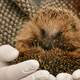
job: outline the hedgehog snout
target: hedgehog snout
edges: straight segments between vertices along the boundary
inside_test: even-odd
[[[49,35],[44,39],[43,39],[41,43],[41,47],[45,50],[50,50],[54,47],[55,41],[55,39],[58,39],[56,38],[61,36],[61,32],[57,32],[54,36],[54,34],[51,34],[49,37]]]
[[[43,42],[41,46],[44,50],[51,50],[53,46],[52,45],[51,40],[47,40],[43,41]]]

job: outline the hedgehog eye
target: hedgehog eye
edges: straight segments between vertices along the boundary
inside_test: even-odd
[[[48,35],[47,32],[43,29],[41,29],[41,34],[44,38],[45,37]]]
[[[74,31],[78,30],[76,28],[76,25],[75,24],[71,24],[70,27],[70,29],[69,30],[74,32]]]

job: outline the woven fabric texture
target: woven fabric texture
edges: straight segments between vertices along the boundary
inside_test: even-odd
[[[43,0],[42,3],[41,8],[51,7],[49,6],[53,7],[57,8],[55,7],[60,7],[68,9],[75,13],[77,16],[78,14],[79,19],[80,17],[80,0]]]
[[[29,14],[26,12],[30,12],[29,16],[33,16],[33,13],[34,15],[37,8],[37,4],[36,6],[35,0],[13,0],[19,7],[25,14]]]
[[[25,12],[28,14],[25,14],[18,6],[14,1],[8,0],[0,0],[0,45],[6,44],[10,44],[10,45],[14,46],[15,42],[15,37],[17,32],[20,28],[24,20],[24,18],[29,19],[29,13],[32,13],[29,11]],[[27,9],[31,9],[31,7],[27,7]],[[27,5],[30,3],[25,4]]]

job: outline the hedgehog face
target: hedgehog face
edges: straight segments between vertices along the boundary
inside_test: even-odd
[[[40,45],[43,49],[47,50],[45,49],[49,50],[53,48],[60,48],[64,50],[73,51],[77,49],[77,47],[79,51],[80,45],[80,34],[79,36],[80,31],[80,27],[79,23],[80,25],[79,21],[80,22],[78,18],[75,17],[77,16],[74,16],[69,13],[58,11],[56,11],[56,13],[55,10],[54,9],[54,12],[52,11],[52,12],[49,11],[40,13],[36,16],[35,20],[33,20],[34,23],[37,22],[36,25],[39,29],[39,31],[40,29],[39,34],[35,40],[35,41],[39,42],[39,47]],[[55,14],[54,16],[53,14],[55,13]],[[36,42],[35,43],[36,45]]]
[[[44,9],[39,11],[34,17],[33,19],[23,26],[23,29],[22,29],[17,37],[17,43],[16,41],[17,47],[21,52],[27,51],[28,47],[30,50],[30,48],[34,47],[38,48],[36,47],[40,47],[45,50],[50,50],[56,48],[62,49],[64,51],[70,51],[70,52],[74,51],[78,49],[79,51],[80,45],[80,27],[79,23],[80,25],[80,20],[72,13],[68,11],[59,9],[49,9],[51,8],[44,10]]]

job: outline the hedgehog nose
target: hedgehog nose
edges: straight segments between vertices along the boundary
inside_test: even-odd
[[[44,50],[48,50],[52,49],[52,45],[50,40],[46,41],[44,41],[42,45],[42,47]]]
[[[55,33],[55,35],[52,35],[52,39],[53,37],[54,39],[61,36],[62,34],[62,32],[59,32]]]

